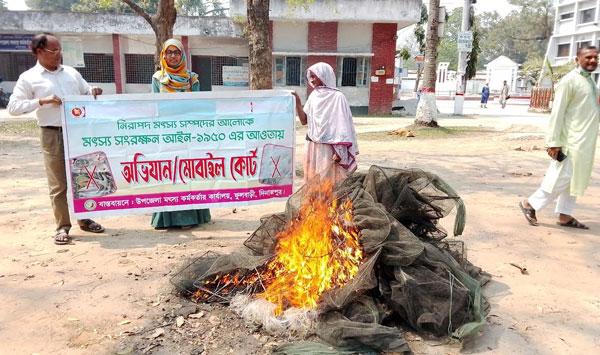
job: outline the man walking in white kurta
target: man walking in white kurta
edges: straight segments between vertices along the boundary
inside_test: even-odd
[[[561,79],[557,87],[551,117],[549,130],[547,136],[548,154],[552,160],[539,189],[528,198],[518,203],[527,221],[532,225],[538,225],[536,211],[540,210],[557,199],[555,212],[559,214],[557,224],[562,226],[575,228],[588,229],[586,225],[576,220],[571,214],[575,206],[576,198],[582,195],[587,187],[591,175],[600,119],[600,108],[597,88],[591,77],[591,73],[598,67],[598,49],[591,46],[578,48],[576,61],[579,66]]]

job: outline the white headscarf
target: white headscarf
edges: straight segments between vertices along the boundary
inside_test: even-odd
[[[311,73],[322,81],[324,86],[315,87],[304,107],[308,120],[308,138],[314,142],[332,145],[338,155],[342,159],[339,164],[347,170],[352,171],[356,170],[355,156],[359,154],[353,120],[349,105],[344,95],[336,87],[336,78],[332,67],[328,63],[319,62],[308,68],[307,75],[309,84]]]

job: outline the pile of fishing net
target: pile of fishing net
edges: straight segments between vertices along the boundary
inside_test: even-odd
[[[339,349],[367,349],[399,352],[410,351],[400,329],[411,328],[416,331],[439,336],[450,336],[461,340],[478,332],[490,307],[481,293],[481,288],[489,279],[489,275],[466,260],[463,242],[457,241],[444,241],[448,234],[438,222],[456,207],[453,235],[460,235],[464,229],[465,209],[463,202],[453,189],[436,175],[419,170],[390,168],[371,166],[367,173],[356,173],[335,184],[331,198],[349,198],[353,205],[353,221],[360,232],[360,242],[364,256],[356,275],[341,287],[326,290],[319,298],[317,308],[309,312],[289,310],[281,316],[272,316],[275,306],[251,295],[261,292],[260,282],[244,289],[239,296],[229,298],[218,295],[212,298],[213,302],[231,303],[245,319],[262,322],[266,329],[274,333],[303,330],[316,334],[323,340]],[[289,198],[284,212],[263,217],[261,225],[244,243],[246,249],[226,256],[208,253],[192,262],[171,280],[184,295],[193,296],[212,277],[229,273],[255,273],[273,257],[278,242],[277,235],[296,217],[309,191],[310,182]],[[292,345],[282,353],[300,353],[309,351],[300,344]]]

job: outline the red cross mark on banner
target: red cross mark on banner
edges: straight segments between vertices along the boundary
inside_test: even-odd
[[[277,161],[274,160],[272,156],[271,159],[274,164],[274,170],[272,175],[272,179],[275,175],[276,172],[280,177],[282,176],[278,168],[279,160],[280,162],[280,157],[277,157]]]
[[[87,166],[86,165],[85,169],[88,174],[90,178],[86,186],[86,189],[90,188],[89,187],[91,182],[95,182],[94,183],[96,187],[96,188],[100,188],[99,187],[93,176],[93,175],[95,172],[97,166],[94,166],[92,173],[90,173]]]

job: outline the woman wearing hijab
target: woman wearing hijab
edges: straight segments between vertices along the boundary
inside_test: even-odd
[[[328,63],[319,62],[308,68],[307,73],[307,81],[314,89],[303,108],[297,93],[293,93],[296,98],[296,110],[302,125],[308,125],[304,171],[306,182],[316,176],[329,177],[338,180],[355,171],[357,167],[355,158],[359,154],[353,120],[349,105],[343,93],[336,88],[336,79],[333,69]]]
[[[487,102],[489,98],[490,93],[488,83],[486,83],[482,89],[481,96],[481,108],[487,108]]]
[[[186,57],[182,43],[175,39],[170,39],[164,42],[161,54],[161,69],[154,74],[152,78],[152,90],[154,93],[171,92],[181,92],[200,91],[200,88],[197,74],[188,70],[187,65]],[[182,229],[188,229],[194,226],[210,221],[211,217],[209,209],[199,209],[197,210],[191,210],[168,212],[159,212],[153,214],[151,222],[156,229],[162,229],[178,227]]]

